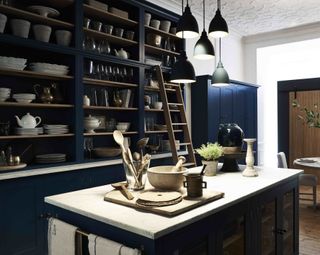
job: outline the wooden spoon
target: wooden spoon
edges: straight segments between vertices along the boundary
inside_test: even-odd
[[[146,137],[144,138],[143,138],[137,141],[137,147],[140,151],[140,156],[142,159],[143,155],[143,150],[147,144],[149,140],[149,139],[150,138]]]
[[[122,151],[126,151],[124,144],[124,138],[122,134],[119,130],[115,130],[113,133],[113,137],[117,144],[121,147]]]
[[[182,166],[184,162],[185,163],[186,162],[186,158],[183,156],[179,156],[178,159],[178,161],[174,167],[173,167],[171,171],[180,171],[182,170]]]
[[[119,183],[115,183],[111,184],[112,187],[118,190],[120,190],[121,193],[129,200],[135,199],[134,198],[134,197],[130,191],[125,187],[127,187],[127,183],[123,182],[117,182]]]

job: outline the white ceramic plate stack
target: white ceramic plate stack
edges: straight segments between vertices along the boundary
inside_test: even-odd
[[[26,66],[27,59],[22,58],[18,58],[10,57],[0,56],[0,68],[4,68],[18,70],[23,70]]]
[[[9,88],[0,88],[0,102],[4,102],[5,101],[9,98],[10,98],[11,89]]]
[[[44,154],[36,155],[35,158],[35,162],[38,163],[43,164],[52,163],[56,163],[65,162],[66,160],[66,154],[58,153],[52,153],[50,154]]]
[[[69,128],[68,125],[51,125],[45,124],[43,125],[45,134],[53,135],[64,134],[68,133],[69,132]]]
[[[69,70],[69,67],[64,65],[60,65],[47,63],[33,62],[35,63],[30,63],[29,66],[32,71],[38,72],[51,74],[58,75],[64,75],[68,74]]]
[[[24,128],[19,127],[15,128],[15,134],[20,135],[36,135],[43,134],[43,129],[42,127],[30,128]]]
[[[22,103],[29,103],[33,101],[34,99],[35,101],[36,96],[35,94],[29,93],[16,93],[18,94],[13,94],[12,98],[16,100],[17,102]]]

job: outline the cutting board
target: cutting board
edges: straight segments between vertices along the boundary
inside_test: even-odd
[[[143,206],[136,203],[140,192],[132,192],[134,199],[130,200],[126,199],[123,195],[119,190],[113,190],[109,192],[105,195],[104,200],[107,201],[127,206],[135,208],[141,210],[150,212],[169,217],[172,217],[188,211],[195,208],[207,203],[214,201],[223,197],[225,193],[216,191],[203,189],[203,197],[191,198],[187,197],[186,193],[182,193],[182,201],[176,204],[172,205],[157,207],[147,206]]]

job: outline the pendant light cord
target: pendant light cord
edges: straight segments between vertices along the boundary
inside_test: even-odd
[[[205,30],[205,0],[203,0],[203,30]]]
[[[221,62],[221,36],[219,39],[219,62]]]
[[[217,7],[220,11],[221,9],[221,1],[219,0],[217,0]]]
[[[183,15],[184,1],[185,0],[182,0],[182,15]],[[182,39],[184,39],[184,30],[182,30]],[[188,0],[187,1],[187,6],[188,4]]]

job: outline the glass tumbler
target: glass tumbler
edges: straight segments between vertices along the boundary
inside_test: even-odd
[[[147,177],[147,171],[149,167],[150,163],[150,160],[141,160],[137,161],[133,160],[131,163],[129,159],[123,159],[123,163],[129,190],[140,190],[144,189]]]

